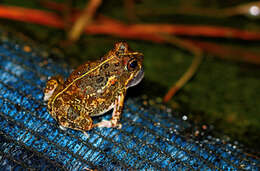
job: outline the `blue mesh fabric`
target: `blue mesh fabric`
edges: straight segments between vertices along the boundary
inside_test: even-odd
[[[205,169],[226,170],[258,170],[259,164],[259,160],[255,159],[244,154],[242,150],[231,144],[226,144],[222,141],[216,138],[203,137],[199,140],[192,138],[186,130],[192,130],[192,125],[178,117],[173,117],[174,115],[166,109],[160,109],[146,104],[139,98],[126,100],[121,122],[123,126],[122,129],[102,128],[96,128],[88,132],[87,135],[79,131],[75,131],[70,129],[64,130],[60,129],[56,121],[47,112],[46,106],[43,102],[43,89],[48,77],[53,75],[60,74],[64,76],[68,76],[69,70],[45,57],[38,48],[33,48],[31,52],[25,52],[23,49],[25,43],[20,40],[15,40],[1,33],[0,44],[0,141],[0,170],[7,170],[27,168],[42,169],[50,169],[81,170],[85,168],[111,170],[123,170],[127,169],[142,170],[176,170],[180,169],[191,170]],[[110,115],[106,115],[95,119],[109,119]]]

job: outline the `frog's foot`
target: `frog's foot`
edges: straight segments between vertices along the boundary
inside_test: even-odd
[[[95,127],[105,127],[109,128],[116,127],[119,129],[123,128],[122,127],[122,124],[112,119],[113,120],[104,120],[96,124],[95,123]]]
[[[122,113],[124,97],[125,97],[124,94],[126,92],[122,92],[120,96],[119,94],[119,98],[115,101],[114,111],[113,109],[112,119],[110,120],[104,120],[96,124],[95,123],[95,127],[105,127],[109,128],[116,127],[119,129],[123,128],[122,127],[122,125],[123,124],[119,123],[121,113]]]
[[[97,169],[90,169],[86,167],[84,167],[83,170],[86,171],[97,171]]]
[[[83,131],[84,136],[87,138],[91,137],[90,136],[87,132]]]
[[[68,130],[67,129],[67,128],[61,125],[59,125],[59,128],[64,131]]]

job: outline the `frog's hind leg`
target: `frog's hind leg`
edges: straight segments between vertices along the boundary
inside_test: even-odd
[[[85,111],[81,112],[73,107],[75,106],[70,106],[70,107],[66,115],[60,116],[58,119],[59,124],[64,127],[73,129],[85,132],[91,130],[93,127],[93,122],[90,116],[86,114],[82,113]]]
[[[106,128],[117,127],[119,129],[121,129],[122,125],[123,124],[119,123],[120,117],[122,112],[124,100],[125,94],[125,92],[124,92],[120,94],[118,99],[115,101],[115,105],[112,116],[111,120],[104,120],[94,125],[94,127],[108,127]]]
[[[74,121],[69,123],[69,127],[73,129],[83,131],[85,134],[85,132],[90,130],[94,127],[92,119],[90,116],[83,116],[85,117],[80,117]]]
[[[94,126],[92,119],[89,115],[82,117],[81,119],[77,121],[77,124],[76,124],[79,129],[80,130],[84,132],[87,131],[91,130]]]

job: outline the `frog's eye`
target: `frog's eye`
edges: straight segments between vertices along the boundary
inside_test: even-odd
[[[127,69],[130,71],[134,70],[138,65],[138,64],[137,60],[133,59],[135,60],[131,60],[128,62]]]

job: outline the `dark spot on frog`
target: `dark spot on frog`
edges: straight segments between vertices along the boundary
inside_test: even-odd
[[[67,117],[68,119],[73,121],[79,116],[79,112],[72,107],[70,106],[67,113]]]
[[[103,66],[103,69],[107,69],[109,66],[108,62],[107,64],[106,62]]]
[[[111,75],[110,72],[105,72],[105,77],[109,77]]]
[[[121,64],[118,62],[114,64],[116,67],[117,67]]]
[[[89,121],[86,119],[82,119],[80,122],[80,126],[83,127],[87,125],[89,125]]]
[[[82,125],[86,124],[88,122],[84,119],[82,119],[80,123]]]
[[[104,79],[104,77],[99,77],[96,81],[98,84],[102,82]]]
[[[71,122],[69,122],[69,127],[73,128],[77,128],[76,124]]]
[[[65,123],[66,121],[67,120],[63,117],[61,117],[59,121],[61,122],[59,123]]]
[[[56,99],[55,104],[54,102],[54,107],[58,108],[62,105],[62,101],[60,99]]]
[[[62,96],[63,100],[64,101],[69,101],[70,99],[70,95],[65,92],[65,94],[64,92]]]

